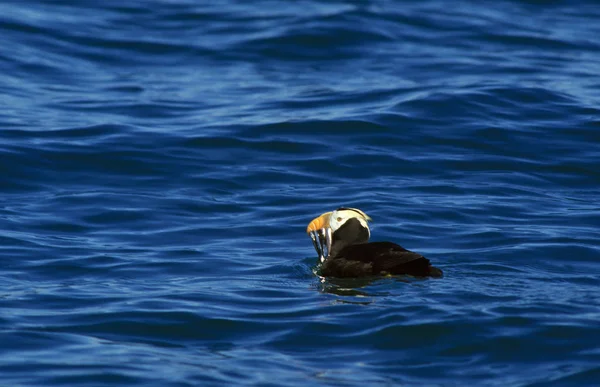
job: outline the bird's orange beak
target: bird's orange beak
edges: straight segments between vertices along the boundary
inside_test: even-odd
[[[332,212],[327,212],[312,220],[307,227],[306,232],[311,237],[315,249],[318,254],[322,263],[327,258],[331,249],[331,229],[329,226],[329,220]]]
[[[329,227],[329,222],[330,216],[332,212],[327,212],[312,220],[307,227],[307,233],[309,234],[314,231],[316,231],[320,229],[327,228]]]

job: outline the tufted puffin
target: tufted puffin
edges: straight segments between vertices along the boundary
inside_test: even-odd
[[[368,223],[371,219],[368,215],[359,209],[342,207],[334,211],[325,213],[314,219],[310,222],[306,230],[312,240],[321,262],[321,275],[325,277],[347,278],[383,275],[399,275],[403,274],[421,277],[440,277],[444,274],[440,269],[433,267],[428,259],[417,253],[407,250],[393,242],[369,242],[370,234]]]

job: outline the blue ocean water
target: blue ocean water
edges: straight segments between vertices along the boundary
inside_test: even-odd
[[[379,0],[343,1],[79,1],[11,1],[0,3],[0,29],[4,48],[0,54],[0,249],[0,384],[4,386],[255,386],[394,386],[600,386],[600,79],[600,6],[591,1],[406,2]],[[373,218],[372,240],[391,240],[426,256],[446,273],[443,279],[387,278],[375,280],[321,279],[315,273],[317,258],[304,228],[313,217],[343,205],[361,208]]]

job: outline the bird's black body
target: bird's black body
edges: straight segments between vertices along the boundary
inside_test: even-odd
[[[397,275],[404,274],[422,277],[442,277],[442,271],[432,266],[429,260],[421,255],[405,249],[399,245],[389,242],[368,242],[369,236],[368,230],[360,224],[359,219],[350,219],[332,234],[332,245],[330,255],[322,264],[321,271],[322,276],[346,278],[351,277],[359,277],[383,275]]]

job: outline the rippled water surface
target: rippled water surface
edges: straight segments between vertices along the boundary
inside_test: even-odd
[[[0,28],[4,49],[0,54],[0,234],[2,262],[0,272],[0,384],[8,386],[50,385],[71,386],[325,385],[338,386],[600,386],[600,202],[600,80],[600,6],[590,1],[408,2],[377,0],[351,1],[96,1],[12,1],[0,3]],[[370,280],[324,280],[315,275],[316,256],[304,228],[313,217],[343,205],[361,208],[373,218],[373,240],[392,240],[426,256],[446,273],[443,279],[389,278]]]

